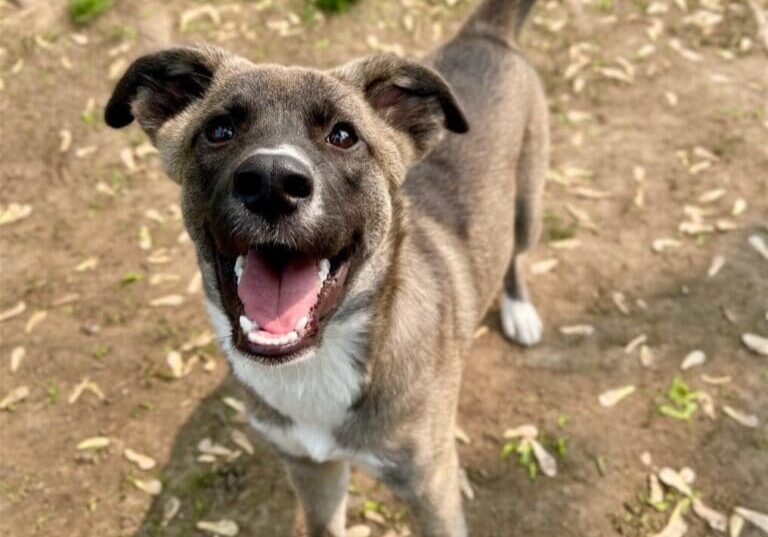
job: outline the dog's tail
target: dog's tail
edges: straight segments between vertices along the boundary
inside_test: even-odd
[[[458,35],[481,35],[493,37],[500,39],[513,46],[529,12],[536,0],[481,0],[481,4],[472,14],[460,31]]]

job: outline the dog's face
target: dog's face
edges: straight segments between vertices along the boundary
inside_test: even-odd
[[[184,221],[197,249],[208,298],[223,310],[231,325],[233,346],[247,356],[268,364],[284,363],[297,358],[319,343],[324,327],[338,307],[351,280],[388,238],[397,190],[410,163],[426,154],[442,134],[443,126],[458,133],[468,130],[466,121],[445,81],[431,69],[390,56],[373,56],[328,72],[271,65],[256,65],[216,48],[171,49],[136,60],[118,84],[105,112],[107,124],[122,128],[136,118],[160,151],[169,176],[181,184]]]

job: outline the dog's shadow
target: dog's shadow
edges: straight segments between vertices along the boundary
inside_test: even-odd
[[[177,434],[169,461],[162,473],[163,491],[155,497],[134,537],[181,537],[201,534],[196,526],[200,521],[217,522],[226,519],[234,521],[239,527],[239,535],[286,537],[294,534],[296,503],[280,461],[267,446],[252,435],[247,424],[238,422],[238,414],[222,402],[224,397],[233,396],[241,399],[241,389],[230,376],[201,402]],[[205,438],[234,450],[238,449],[231,438],[232,430],[238,430],[248,435],[255,451],[252,455],[245,453],[228,463],[225,457],[217,457],[215,462],[201,462],[198,445]],[[179,505],[177,513],[171,518],[174,504]]]

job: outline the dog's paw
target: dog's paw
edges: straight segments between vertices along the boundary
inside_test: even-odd
[[[506,336],[511,340],[525,346],[530,346],[534,345],[540,341],[542,336],[543,328],[542,322],[535,308],[530,302],[513,299],[505,294],[502,301],[500,315],[502,328]]]

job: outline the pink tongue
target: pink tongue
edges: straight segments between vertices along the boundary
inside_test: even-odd
[[[284,334],[293,330],[298,320],[309,313],[310,309],[316,304],[319,287],[318,270],[315,259],[308,257],[295,258],[286,263],[281,270],[268,263],[254,250],[249,250],[241,279],[238,285],[238,295],[244,306],[247,317],[256,322],[261,330],[276,334]]]

